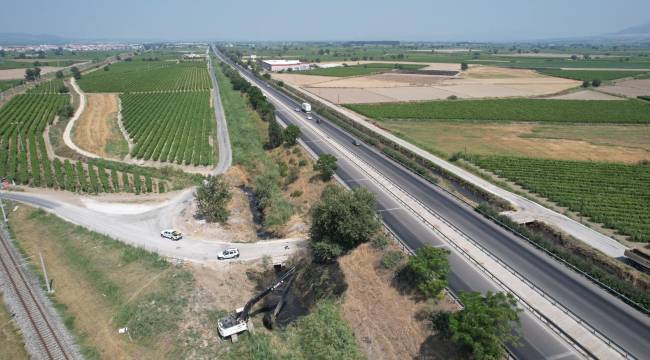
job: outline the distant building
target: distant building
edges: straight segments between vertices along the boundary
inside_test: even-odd
[[[287,71],[291,70],[292,71],[300,71],[309,70],[311,64],[307,63],[304,63],[298,60],[263,60],[261,63],[263,68],[268,71],[274,72],[283,71],[283,70]]]
[[[342,67],[343,65],[344,64],[336,63],[317,63],[313,65],[317,66],[316,67],[325,69],[328,68]]]
[[[205,58],[205,54],[187,53],[188,54],[184,54],[183,57],[185,59],[200,59]]]

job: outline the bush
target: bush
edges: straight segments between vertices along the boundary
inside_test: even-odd
[[[294,198],[299,197],[303,194],[303,191],[297,190],[295,191],[293,191],[290,195],[290,197]]]
[[[408,283],[416,288],[420,293],[426,297],[437,297],[447,285],[447,278],[449,271],[448,257],[449,253],[448,250],[425,245],[416,251],[414,255],[410,257],[407,265],[400,273],[400,277]]]
[[[344,252],[341,246],[335,243],[328,241],[311,241],[310,244],[313,254],[315,260],[320,263],[329,263],[334,261]]]
[[[380,227],[380,223],[375,211],[376,204],[374,195],[364,188],[356,188],[351,191],[347,191],[337,186],[329,185],[324,190],[319,201],[312,206],[312,224],[310,232],[312,242],[330,242],[338,245],[341,250],[346,251],[350,250],[362,243],[370,240],[377,232]]]
[[[319,156],[318,161],[314,165],[314,170],[319,172],[320,176],[323,181],[329,181],[334,174],[337,168],[337,158],[330,154],[323,154]]]
[[[602,83],[601,80],[595,79],[597,80],[592,80],[591,85],[594,87],[599,87],[601,84]]]
[[[227,184],[221,175],[216,176],[209,176],[197,190],[195,194],[195,198],[197,202],[197,215],[211,223],[216,222],[225,223],[230,215],[227,205],[232,197]]]
[[[308,165],[308,161],[305,159],[301,159],[300,161],[299,159],[298,166],[303,167],[307,165]]]
[[[389,238],[385,235],[381,233],[373,237],[373,238],[370,242],[373,247],[377,249],[383,249],[387,247],[389,243]]]
[[[400,251],[387,251],[382,258],[381,263],[384,268],[389,269],[393,269],[397,267],[401,262],[404,257],[403,253]]]

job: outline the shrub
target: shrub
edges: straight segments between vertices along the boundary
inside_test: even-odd
[[[327,263],[335,261],[343,252],[343,250],[341,246],[335,243],[328,241],[311,241],[310,244],[315,260],[320,263]]]
[[[197,190],[195,194],[195,198],[197,202],[197,215],[209,222],[216,222],[225,223],[229,217],[230,213],[227,207],[229,202],[232,197],[227,184],[221,175],[216,176],[209,176]]]
[[[299,159],[298,166],[303,167],[307,165],[308,165],[308,161],[305,159],[301,159],[300,161]]]
[[[448,250],[425,245],[416,251],[414,255],[410,257],[407,265],[400,273],[400,277],[408,283],[416,288],[420,293],[426,297],[437,297],[447,285],[447,276],[449,272],[449,266],[447,258],[449,254]]]
[[[400,251],[387,251],[382,258],[381,262],[382,266],[388,269],[393,269],[397,267],[401,262],[404,257],[403,253]]]
[[[300,197],[303,193],[303,191],[297,190],[295,191],[294,191],[289,195],[293,198]]]
[[[337,161],[336,157],[330,154],[321,154],[318,160],[314,166],[314,170],[318,171],[323,181],[329,181],[334,174],[337,168]]]
[[[377,249],[383,249],[387,247],[389,243],[389,238],[385,235],[381,233],[372,238],[370,242],[373,247]]]

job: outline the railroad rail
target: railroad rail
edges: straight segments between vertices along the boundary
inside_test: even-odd
[[[68,339],[61,329],[60,325],[55,323],[50,312],[51,308],[45,303],[45,298],[41,290],[32,283],[29,276],[22,267],[20,260],[9,240],[9,235],[0,224],[0,270],[4,274],[5,288],[5,297],[12,298],[15,306],[14,310],[15,316],[23,319],[18,323],[25,337],[25,342],[32,358],[37,358],[61,360],[72,360],[78,358]]]

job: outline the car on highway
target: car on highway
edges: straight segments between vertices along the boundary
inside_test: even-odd
[[[170,239],[174,241],[178,241],[178,240],[182,239],[183,235],[182,233],[176,230],[172,229],[166,229],[161,231],[160,236],[161,234],[161,237]]]
[[[361,142],[359,140],[355,139],[352,141],[353,145],[357,146],[361,146]]]
[[[313,119],[311,118],[313,117],[309,114],[308,113],[306,118],[309,120]]]
[[[222,251],[217,254],[217,258],[220,260],[239,258],[240,254],[239,250],[236,248],[229,248]]]
[[[300,108],[299,107],[295,107],[295,111],[298,112],[300,112]]]

